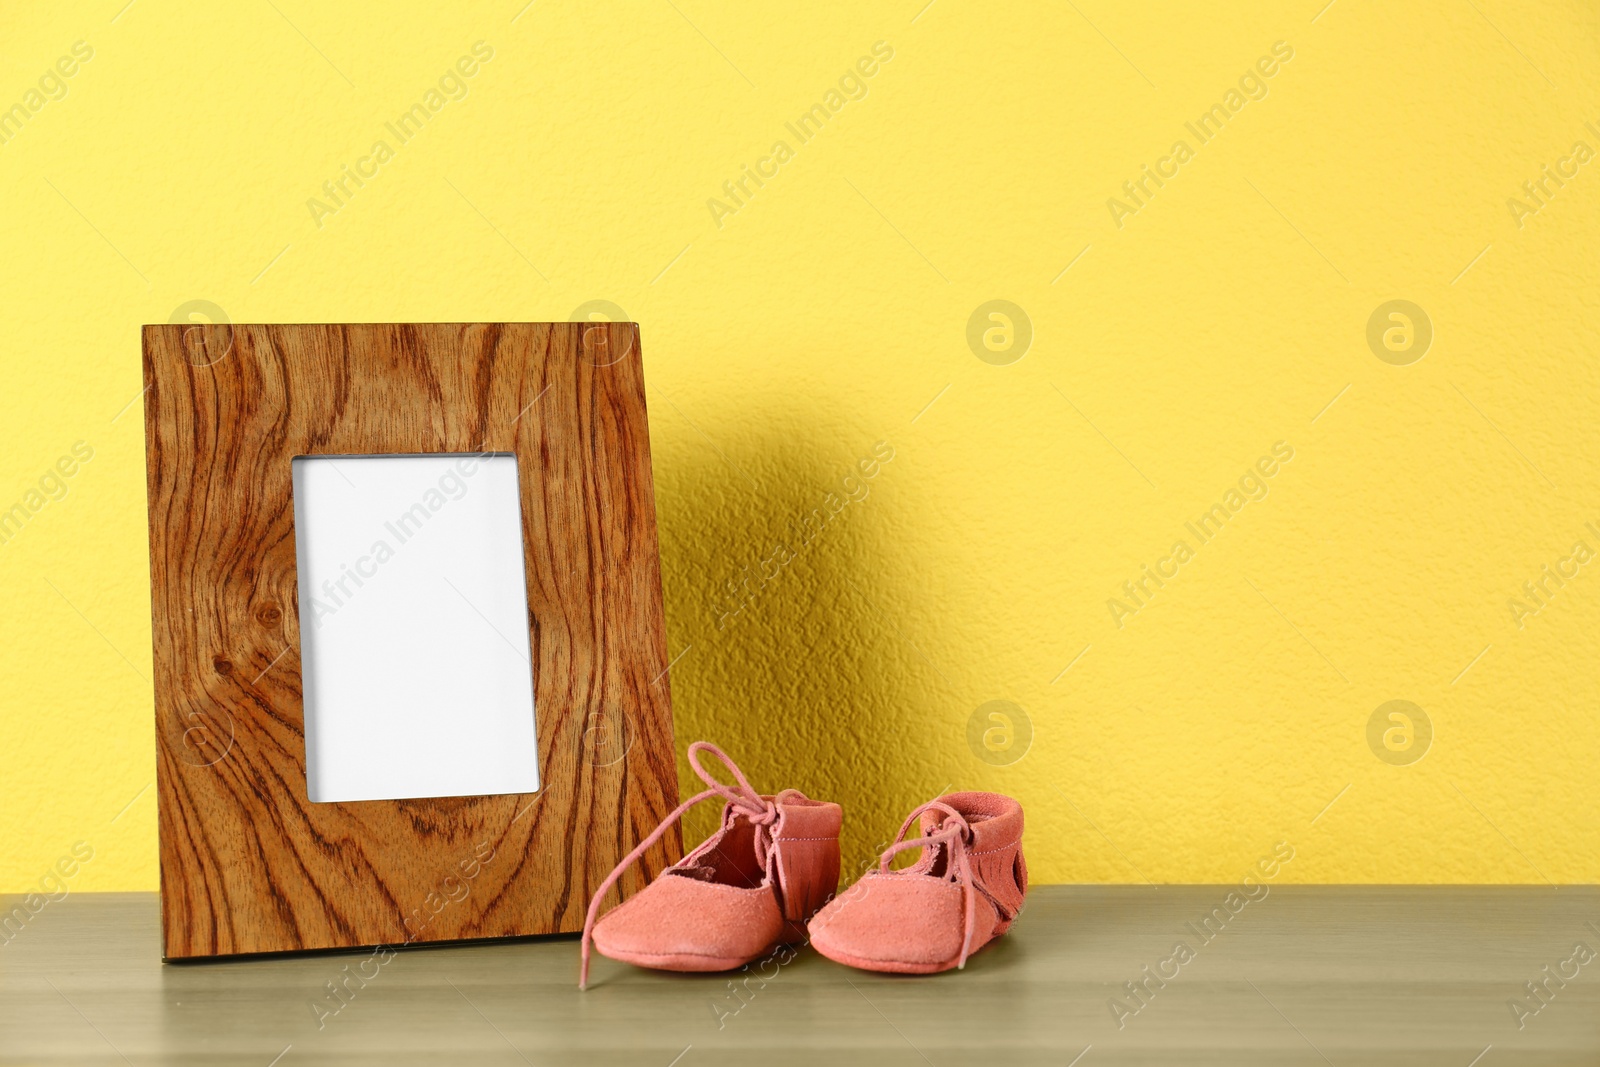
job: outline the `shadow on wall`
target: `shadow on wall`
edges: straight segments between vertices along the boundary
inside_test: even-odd
[[[685,797],[702,786],[682,756],[691,740],[705,739],[722,746],[763,793],[790,787],[845,807],[842,878],[849,883],[876,857],[910,809],[951,785],[958,773],[960,710],[950,682],[922,656],[934,615],[906,545],[894,540],[893,522],[904,517],[913,471],[890,434],[803,412],[763,405],[759,421],[684,412],[653,390],[650,408],[670,656],[678,657],[671,676],[681,792]],[[713,831],[720,808],[709,801],[684,821],[686,849]],[[711,445],[694,427],[724,427]]]

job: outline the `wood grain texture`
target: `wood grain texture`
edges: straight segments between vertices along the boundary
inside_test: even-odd
[[[589,894],[611,867],[677,803],[677,789],[645,398],[637,325],[625,323],[146,326],[143,333],[164,956],[176,958],[568,932],[580,929]],[[512,452],[518,457],[542,789],[539,794],[314,804],[307,797],[291,467],[295,455],[480,452]],[[681,853],[674,833],[623,884],[630,892]]]

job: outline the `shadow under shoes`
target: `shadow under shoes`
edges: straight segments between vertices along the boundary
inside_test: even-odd
[[[679,971],[719,971],[737,968],[760,958],[779,945],[804,941],[807,921],[834,894],[839,877],[842,810],[837,804],[812,800],[792,788],[771,796],[756,793],[740,769],[718,748],[704,741],[689,745],[688,762],[709,787],[680,805],[610,873],[593,896],[587,915],[581,949],[580,989],[586,988],[591,944],[606,957],[646,967]],[[600,917],[601,903],[626,868],[646,852],[689,808],[716,795],[725,799],[719,830],[631,898]],[[720,783],[699,765],[700,753],[715,755],[734,776],[737,787]]]
[[[811,945],[828,958],[864,970],[925,975],[965,966],[968,956],[1007,931],[1024,903],[1028,876],[1021,848],[1023,810],[1012,797],[986,792],[963,792],[944,796],[914,809],[874,869],[824,907],[810,922]],[[908,868],[892,870],[889,863],[899,852],[921,848],[922,856]],[[906,834],[920,821],[920,836],[906,841]]]

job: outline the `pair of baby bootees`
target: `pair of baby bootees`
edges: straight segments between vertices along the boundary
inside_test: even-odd
[[[928,974],[964,967],[968,956],[1007,931],[1023,904],[1028,878],[1021,848],[1024,815],[1017,800],[990,792],[963,792],[944,795],[913,810],[875,867],[837,898],[842,810],[838,804],[814,800],[791,788],[770,796],[757,793],[737,766],[715,745],[700,741],[689,746],[688,762],[709,787],[681,804],[610,873],[594,895],[587,913],[581,948],[580,990],[587,984],[591,944],[607,957],[645,967],[688,972],[730,971],[760,959],[781,945],[809,942],[823,955],[852,967],[881,972]],[[689,808],[716,795],[726,800],[719,829],[645,888],[601,917],[602,901],[621,877]],[[732,773],[737,786],[721,783],[700,765],[701,753],[713,755]],[[897,853],[920,848],[918,861],[900,870],[889,865]],[[906,839],[914,824],[921,824],[918,836]]]

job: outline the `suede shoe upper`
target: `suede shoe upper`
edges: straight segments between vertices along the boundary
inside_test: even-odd
[[[594,895],[587,915],[581,951],[580,989],[586,985],[591,941],[604,955],[645,966],[688,971],[724,970],[747,964],[781,942],[802,940],[805,921],[830,898],[838,882],[841,809],[837,804],[815,801],[792,789],[773,796],[757,795],[741,771],[717,747],[698,741],[689,747],[689,763],[710,787],[678,807],[611,872]],[[643,890],[600,918],[599,907],[624,870],[661,837],[669,826],[693,805],[716,794],[726,798],[719,830]],[[714,754],[734,773],[738,789],[716,781],[698,763],[701,752]]]
[[[967,956],[1007,930],[1023,904],[1027,886],[1026,866],[1021,849],[1023,814],[1018,801],[994,793],[968,792],[946,795],[915,810],[874,869],[820,911],[809,925],[813,946],[831,959],[865,969],[923,974],[964,966]],[[888,866],[895,855],[910,848],[923,850],[918,862],[900,871]],[[914,823],[920,823],[921,837],[902,840]]]

